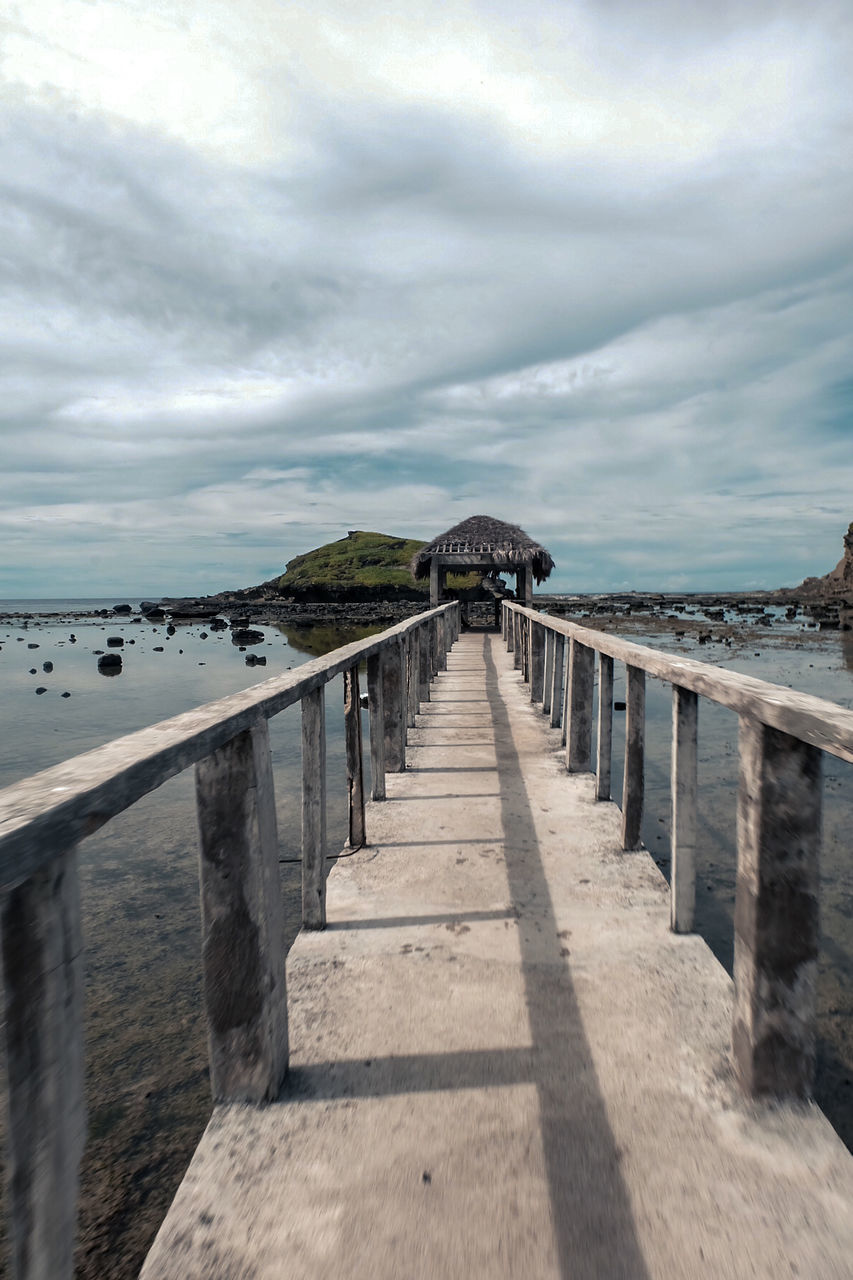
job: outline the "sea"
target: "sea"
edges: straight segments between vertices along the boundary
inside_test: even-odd
[[[136,1275],[210,1113],[199,947],[197,847],[192,769],[188,770],[112,821],[79,847],[86,975],[86,1052],[89,1137],[82,1175],[78,1280],[121,1280]],[[260,642],[244,648],[202,622],[175,625],[112,613],[113,605],[139,601],[112,599],[0,600],[0,788],[88,749],[294,668],[314,656],[380,628],[260,626]],[[817,1099],[851,1150],[853,1139],[853,766],[825,755]],[[705,642],[634,615],[619,626],[631,638],[853,707],[853,633],[819,630],[766,609],[766,624],[732,615],[726,641]],[[730,972],[732,963],[737,769],[737,716],[700,699],[697,928]],[[294,706],[270,721],[284,899],[289,940],[299,929],[300,714]],[[671,695],[668,685],[647,681],[646,792],[643,840],[665,876],[669,871],[669,774]],[[326,705],[330,852],[342,850],[347,830],[342,680],[328,686]],[[614,715],[613,796],[620,796],[624,714]],[[121,654],[121,674],[104,675],[97,659],[106,652]],[[624,700],[624,678],[617,663],[615,700]],[[246,665],[251,653],[264,665]]]

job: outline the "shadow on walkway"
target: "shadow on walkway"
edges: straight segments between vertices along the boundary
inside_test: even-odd
[[[516,917],[531,1041],[529,1046],[441,1054],[399,1055],[360,1061],[341,1060],[291,1068],[281,1101],[394,1096],[405,1093],[534,1084],[538,1095],[541,1131],[560,1272],[564,1280],[649,1280],[619,1165],[620,1155],[608,1122],[567,963],[565,941],[559,933],[507,708],[501,695],[490,635],[482,636],[486,699],[493,727],[510,904],[502,911],[462,911],[458,920]],[[445,920],[444,915],[335,923],[329,929],[377,928]],[[437,770],[452,779],[454,773],[494,772],[494,767],[466,768],[463,762]],[[483,667],[478,663],[469,668],[482,679]],[[438,714],[443,700],[436,700],[429,715]]]
[[[507,709],[501,696],[489,638],[483,638],[487,698],[492,711],[511,906],[519,912],[521,954],[533,1051],[533,1080],[538,1090],[542,1131],[554,1223],[563,1277],[593,1277],[610,1280],[644,1280],[648,1275],[636,1235],[627,1193],[619,1167],[620,1154],[608,1123],[557,925]]]

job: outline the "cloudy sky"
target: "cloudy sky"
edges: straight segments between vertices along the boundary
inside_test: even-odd
[[[289,557],[359,527],[428,538],[468,515],[482,512],[520,523],[555,555],[555,589],[743,588],[791,583],[833,567],[853,511],[853,165],[853,9],[847,0],[445,0],[441,4],[362,0],[7,0],[0,37],[0,336],[0,596],[204,592],[258,582],[281,570]]]

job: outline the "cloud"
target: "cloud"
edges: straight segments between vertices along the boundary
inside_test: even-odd
[[[442,5],[429,21],[413,6],[280,6],[260,0],[241,7],[32,1],[5,39],[0,334],[0,514],[8,573],[0,591],[20,590],[23,564],[35,593],[62,590],[79,548],[81,589],[210,590],[269,577],[293,554],[359,525],[427,537],[478,509],[519,521],[553,550],[559,587],[775,584],[829,568],[850,515],[851,172],[845,158],[852,113],[847,80],[853,18],[835,3],[699,7],[620,4]]]

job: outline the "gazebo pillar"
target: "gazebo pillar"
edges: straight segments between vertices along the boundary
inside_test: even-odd
[[[433,555],[430,562],[430,606],[434,607],[441,603],[445,594],[447,568],[441,563],[439,555]]]
[[[531,570],[526,566],[519,566],[516,571],[516,597],[519,602],[529,607],[532,607],[532,590],[533,582]]]

